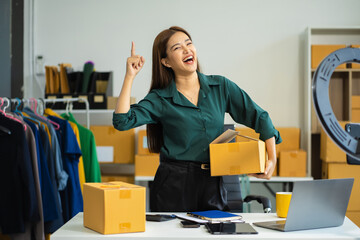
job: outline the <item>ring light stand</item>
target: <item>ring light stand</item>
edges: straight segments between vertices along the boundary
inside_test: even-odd
[[[318,118],[324,130],[330,137],[347,155],[347,162],[350,164],[360,164],[360,146],[359,142],[360,134],[360,124],[356,123],[347,124],[345,128],[347,131],[343,130],[334,114],[330,103],[329,94],[329,84],[332,74],[337,66],[344,63],[355,62],[360,63],[360,48],[344,48],[336,51],[327,56],[320,64],[316,70],[313,79],[312,88],[314,108]]]

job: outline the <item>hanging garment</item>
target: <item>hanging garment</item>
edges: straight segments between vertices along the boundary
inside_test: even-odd
[[[76,124],[79,130],[81,151],[82,151],[83,156],[85,176],[86,182],[101,182],[101,173],[96,150],[96,145],[95,138],[91,130],[84,127],[77,122],[72,113],[67,114],[65,113],[60,115],[65,119]]]
[[[52,183],[49,171],[48,162],[46,158],[46,153],[44,149],[45,144],[42,139],[40,135],[40,131],[43,131],[43,136],[45,130],[41,128],[37,128],[39,127],[29,119],[25,119],[25,121],[31,128],[34,134],[35,140],[37,143],[37,148],[39,163],[38,167],[39,169],[40,183],[42,196],[44,223],[54,221],[59,218],[61,214],[59,214],[61,210],[60,211],[57,195],[56,189],[54,189]]]
[[[68,121],[52,116],[47,117],[60,125],[60,129],[56,131],[59,142],[61,148],[64,170],[68,173],[69,177],[68,183],[64,191],[60,191],[63,213],[63,217],[65,222],[69,220],[73,217],[79,212],[83,211],[83,201],[82,194],[80,186],[79,177],[79,159],[82,154],[78,143],[75,135]]]
[[[82,192],[83,185],[85,182],[85,177],[83,159],[81,155],[79,159],[78,173],[80,184],[81,190]],[[78,145],[79,147],[80,145],[80,141],[79,132],[78,128],[75,123],[69,122],[70,125],[73,130],[74,134],[75,134]],[[47,108],[46,110],[45,108],[45,115],[48,116],[54,116],[58,118],[63,119],[62,117],[51,109]]]
[[[27,113],[29,116],[47,125],[48,128],[50,133],[51,151],[52,155],[53,153],[53,158],[55,162],[55,173],[56,177],[55,178],[57,182],[57,187],[59,191],[63,190],[66,186],[68,178],[68,175],[64,170],[61,158],[61,151],[59,143],[56,134],[55,130],[52,124],[40,117],[35,114],[30,108],[26,107],[23,110],[23,112]]]
[[[25,121],[33,123],[34,122],[38,125],[31,125],[32,129],[37,134],[35,134],[38,138],[39,149],[42,163],[42,171],[46,178],[50,178],[49,179],[44,185],[48,190],[42,193],[44,197],[48,198],[46,204],[48,209],[44,209],[44,233],[52,233],[61,227],[64,223],[63,217],[61,213],[62,209],[60,195],[59,182],[62,182],[61,186],[66,186],[68,177],[67,173],[63,169],[61,175],[58,175],[62,178],[57,179],[56,171],[56,167],[55,154],[53,154],[53,150],[50,144],[50,139],[53,139],[52,143],[53,147],[57,142],[56,132],[49,135],[50,132],[54,131],[53,126],[48,122],[43,119],[37,119],[37,117],[30,117],[34,114],[30,108],[24,108],[23,115],[27,115]],[[53,138],[52,134],[55,134],[55,139]],[[49,216],[49,212],[53,214]],[[38,128],[35,126],[40,126]],[[46,214],[48,217],[46,218]],[[60,160],[61,162],[61,155]]]
[[[26,140],[28,144],[29,148],[33,170],[34,179],[36,190],[40,220],[36,222],[29,222],[25,223],[25,233],[10,234],[12,240],[26,240],[30,239],[39,240],[45,240],[44,227],[43,214],[42,201],[39,177],[38,165],[37,148],[36,144],[35,137],[29,125],[28,125],[25,133],[26,137]]]
[[[25,222],[36,222],[40,220],[37,195],[36,194],[34,178],[29,149],[25,136],[24,125],[20,123],[8,118],[0,113],[0,125],[12,132],[9,134],[0,134],[0,179],[2,195],[0,198],[0,225],[3,234],[8,234],[21,233],[25,231]]]

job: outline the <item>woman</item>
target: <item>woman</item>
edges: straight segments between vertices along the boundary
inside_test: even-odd
[[[213,209],[228,210],[226,191],[223,186],[221,177],[211,177],[209,169],[209,143],[222,133],[224,128],[224,116],[227,111],[237,123],[243,124],[256,130],[260,135],[260,139],[265,140],[268,157],[264,174],[254,176],[269,179],[273,173],[276,163],[275,143],[282,142],[279,133],[274,127],[267,113],[252,101],[249,96],[234,83],[222,76],[208,76],[200,73],[196,51],[189,34],[183,29],[179,27],[172,27],[161,32],[155,39],[153,46],[153,56],[152,79],[150,91],[146,97],[138,103],[130,106],[130,96],[132,83],[136,75],[142,68],[145,62],[143,57],[135,54],[135,46],[132,42],[131,56],[127,60],[127,70],[122,88],[113,117],[113,126],[119,130],[127,130],[147,123],[148,142],[150,151],[160,153],[160,165],[157,171],[150,193],[150,206],[152,211],[164,211],[179,212],[209,210]]]

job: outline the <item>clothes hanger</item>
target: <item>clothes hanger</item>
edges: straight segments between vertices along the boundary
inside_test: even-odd
[[[66,108],[65,107],[66,113],[68,116],[69,114],[69,109],[70,101],[67,101]]]
[[[71,111],[73,110],[73,103],[69,101],[67,101],[66,109],[66,113],[69,117]]]
[[[40,121],[29,116],[24,115],[21,111],[18,110],[18,112],[15,111],[15,113],[16,113],[20,114],[23,118],[28,120],[34,123],[39,127],[43,129],[45,129],[45,128],[44,124],[40,122]],[[31,109],[30,106],[30,100],[26,99],[22,99],[22,100],[19,99],[20,102],[19,102],[17,106],[18,108],[21,104],[22,101],[23,105],[23,108],[28,107]]]
[[[10,100],[7,98],[1,98],[0,96],[1,103],[0,108],[0,112],[6,117],[13,120],[18,122],[22,124],[25,130],[25,132],[27,128],[25,124],[24,124],[18,119],[6,114],[5,109],[6,111],[6,109],[10,104]],[[4,106],[4,110],[1,109],[1,108],[4,104],[4,100],[5,100],[7,104],[8,105]]]
[[[18,109],[22,102],[21,101],[19,98],[15,98],[15,99],[17,103],[17,105],[15,107],[14,113],[16,113],[21,116],[23,116],[22,112]]]
[[[3,126],[0,125],[0,135],[11,135],[11,131],[7,128]]]
[[[38,98],[38,102],[42,104],[42,107],[41,112],[39,109],[39,114],[42,115],[44,115],[45,110],[46,106],[45,102],[43,98]],[[39,105],[40,107],[40,104]]]
[[[57,123],[45,117],[38,114],[37,110],[38,106],[38,102],[37,99],[33,98],[30,98],[30,103],[34,103],[34,105],[30,104],[32,105],[30,106],[34,108],[31,108],[36,116],[37,116],[44,120],[49,122],[54,126],[55,130],[59,130],[60,129],[60,125]]]
[[[29,102],[29,100],[24,98],[22,100],[23,104],[23,108],[25,108],[25,107],[30,105]]]

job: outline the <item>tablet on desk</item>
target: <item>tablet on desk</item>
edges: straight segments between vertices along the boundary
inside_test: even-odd
[[[240,223],[224,222],[222,223],[205,223],[206,227],[211,234],[218,234],[216,235],[223,234],[258,234],[258,232],[248,223]]]

